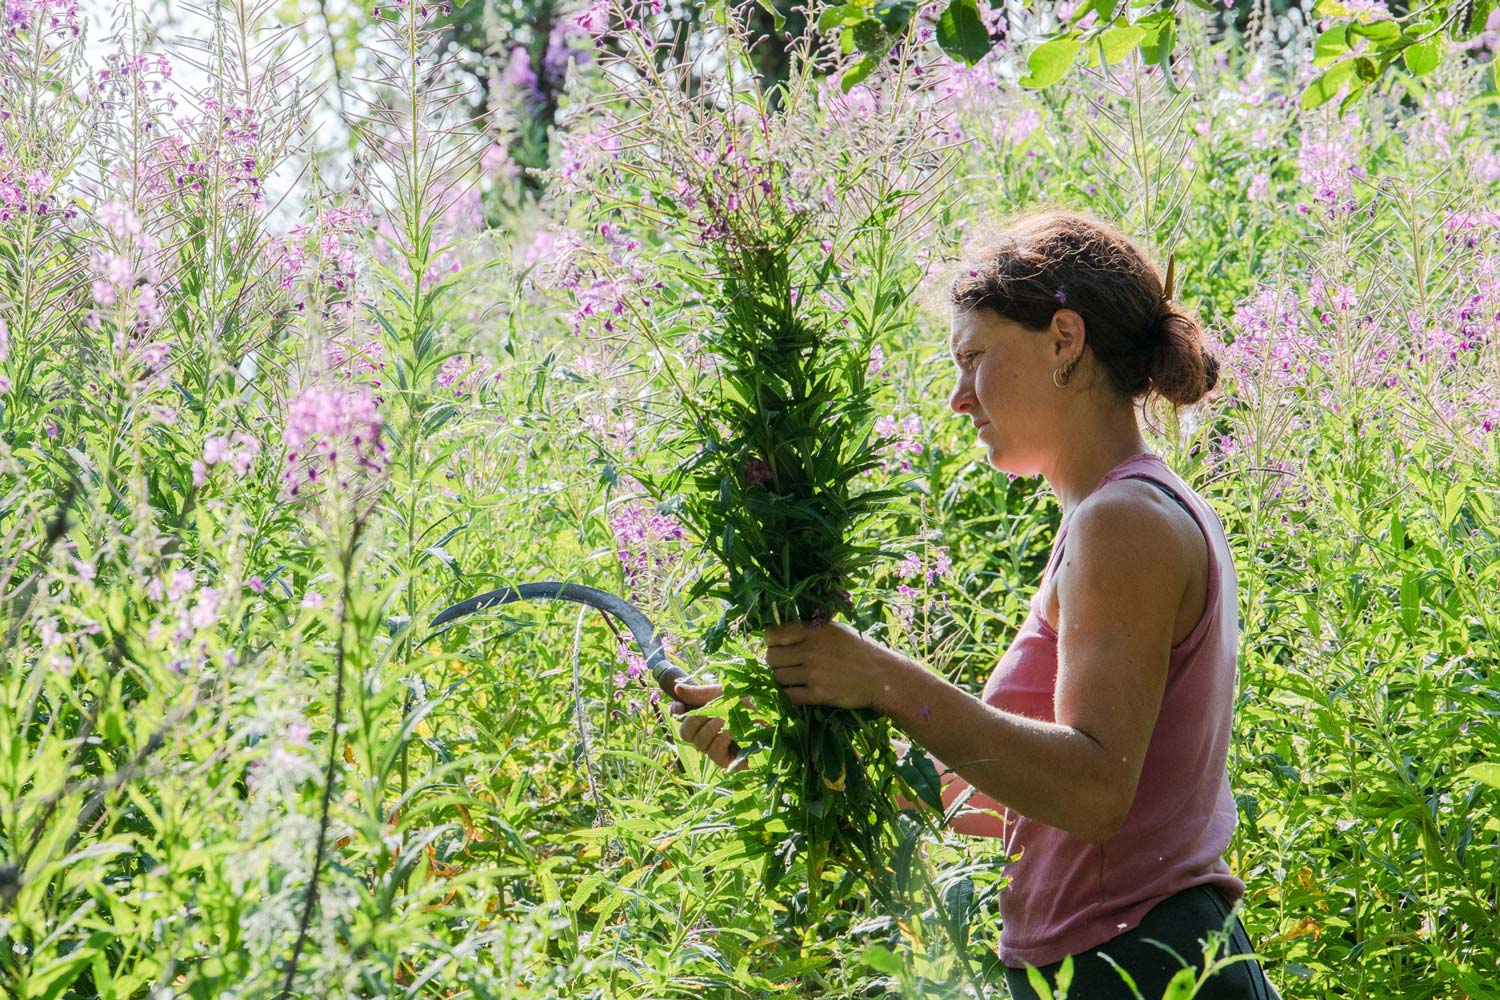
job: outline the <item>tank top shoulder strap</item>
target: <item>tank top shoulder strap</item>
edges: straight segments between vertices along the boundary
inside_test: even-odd
[[[1126,479],[1137,479],[1148,483],[1155,487],[1165,495],[1177,503],[1180,507],[1191,515],[1195,514],[1191,507],[1170,487],[1159,480],[1141,473],[1134,473],[1117,478]]]
[[[1221,588],[1221,561],[1216,552],[1215,536],[1222,537],[1222,528],[1213,509],[1199,498],[1196,504],[1190,503],[1179,491],[1177,484],[1181,480],[1160,457],[1153,454],[1146,454],[1129,460],[1105,477],[1105,482],[1128,478],[1144,480],[1173,499],[1192,519],[1203,536],[1207,551],[1207,568],[1208,576],[1205,610],[1197,625],[1187,638],[1174,647],[1174,652],[1196,643],[1213,615]],[[1159,473],[1152,466],[1160,467]]]
[[[1096,489],[1119,478],[1140,478],[1146,480],[1164,491],[1191,513],[1191,511],[1175,493],[1163,483],[1149,476],[1136,471],[1142,466],[1160,459],[1152,453],[1146,452],[1131,457],[1113,468],[1101,479]],[[1064,548],[1071,519],[1067,519],[1060,526],[1054,541],[1051,553],[1043,572],[1043,584],[1049,579],[1059,561]]]
[[[1109,482],[1129,478],[1147,482],[1177,503],[1196,523],[1203,534],[1209,550],[1209,568],[1211,576],[1217,576],[1218,560],[1215,556],[1209,526],[1200,512],[1182,496],[1171,480],[1178,478],[1161,458],[1154,453],[1146,452],[1132,457],[1121,463],[1104,476],[1096,490]],[[1044,583],[1055,570],[1065,545],[1069,524],[1063,523],[1054,542],[1053,550],[1043,574]],[[1211,591],[1217,591],[1216,581],[1211,581]]]

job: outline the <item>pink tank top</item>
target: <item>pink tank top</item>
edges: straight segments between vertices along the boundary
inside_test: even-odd
[[[1208,543],[1207,605],[1203,616],[1188,637],[1171,650],[1163,700],[1131,807],[1122,828],[1105,843],[1097,845],[1005,809],[1002,837],[1007,856],[1022,855],[1006,869],[1012,882],[999,894],[1002,923],[1000,958],[1007,966],[1046,965],[1097,946],[1138,925],[1146,912],[1169,895],[1199,884],[1217,885],[1232,905],[1246,889],[1222,859],[1238,818],[1225,764],[1231,728],[1238,641],[1237,577],[1218,514],[1156,455],[1147,451],[1123,461],[1099,483],[1141,475],[1169,488],[1193,515]],[[1045,618],[1043,597],[1068,535],[1064,524],[1028,616],[983,689],[982,700],[1005,711],[1055,723],[1053,698],[1057,672],[1057,634]]]

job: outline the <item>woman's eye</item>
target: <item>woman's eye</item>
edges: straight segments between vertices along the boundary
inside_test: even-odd
[[[965,352],[961,357],[961,365],[966,370],[971,370],[974,363],[973,359],[978,356],[978,352]]]

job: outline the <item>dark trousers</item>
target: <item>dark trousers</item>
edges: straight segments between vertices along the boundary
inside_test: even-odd
[[[1211,885],[1198,885],[1168,897],[1147,912],[1139,925],[1097,947],[1073,956],[1073,976],[1067,1000],[1135,1000],[1136,996],[1113,966],[1101,956],[1107,955],[1130,975],[1143,1000],[1161,1000],[1170,980],[1183,967],[1177,958],[1149,940],[1153,939],[1170,947],[1198,972],[1204,970],[1203,943],[1210,930],[1222,930],[1230,923],[1231,908],[1220,891]],[[1232,963],[1208,979],[1194,1000],[1281,1000],[1254,959]],[[1236,914],[1233,919],[1230,938],[1215,955],[1215,959],[1254,952],[1243,925]],[[1039,994],[1031,988],[1025,969],[1006,968],[1005,979],[1015,1000],[1039,1000]],[[1056,976],[1062,962],[1039,967],[1050,989],[1056,990]]]

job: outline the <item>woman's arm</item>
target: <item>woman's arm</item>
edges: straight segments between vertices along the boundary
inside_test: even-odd
[[[1059,573],[1059,663],[1053,723],[998,710],[905,657],[872,669],[881,678],[873,704],[966,781],[1016,812],[1098,844],[1114,834],[1127,815],[1162,699],[1176,614],[1190,574],[1188,553],[1161,540],[1173,537],[1166,516],[1125,498],[1101,495],[1075,515],[1065,573]]]
[[[765,660],[792,704],[826,704],[846,708],[875,707],[971,785],[1010,810],[1097,844],[1114,835],[1129,812],[1162,702],[1176,618],[1193,571],[1193,554],[1164,509],[1109,484],[1075,512],[1070,530],[1073,543],[1058,575],[1058,663],[1052,722],[1000,710],[965,692],[908,657],[872,641],[843,623],[799,623],[767,629]]]

